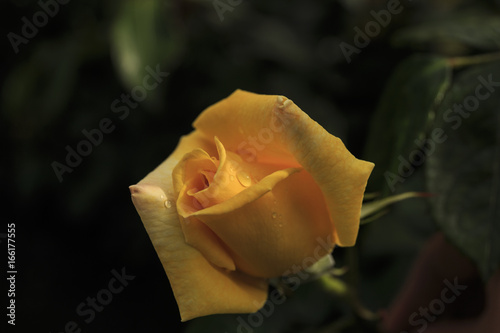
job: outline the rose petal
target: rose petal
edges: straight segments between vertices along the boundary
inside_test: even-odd
[[[217,153],[215,145],[202,134],[198,132],[194,131],[186,136],[181,137],[179,143],[173,153],[157,167],[146,176],[141,182],[143,184],[150,184],[159,186],[169,197],[174,197],[174,190],[172,180],[172,174],[173,170],[187,152],[190,152],[196,149],[200,149],[203,150],[212,156]]]
[[[358,233],[361,207],[364,190],[374,164],[356,159],[346,148],[340,139],[330,134],[301,110],[290,100],[282,96],[263,95],[237,90],[227,98],[206,109],[195,121],[193,126],[207,137],[218,135],[222,142],[228,142],[226,149],[239,153],[249,161],[257,161],[261,163],[280,163],[292,167],[302,166],[312,176],[323,192],[334,227],[332,237],[339,246],[350,246],[354,244]]]
[[[214,181],[207,190],[206,193],[212,200],[214,204],[220,204],[230,199],[242,191],[246,188],[237,178],[237,172],[244,170],[243,162],[237,155],[228,153],[219,139],[216,136],[214,139],[219,156],[219,167],[214,177]]]
[[[284,128],[280,121],[274,116],[272,111],[276,103],[276,96],[255,94],[237,89],[233,94],[204,110],[194,122],[193,126],[208,138],[212,138],[216,136],[225,144],[226,150],[235,152],[241,155],[246,162],[272,163],[294,167],[301,167],[290,153],[280,138]]]
[[[265,280],[249,277],[237,272],[231,272],[225,269],[214,266],[197,250],[185,242],[185,234],[182,230],[175,204],[172,180],[172,170],[184,156],[185,152],[199,148],[216,155],[216,147],[198,133],[194,132],[183,137],[175,151],[160,165],[136,185],[131,187],[132,199],[148,233],[168,277],[178,305],[182,321],[205,315],[217,313],[236,313],[255,312],[263,305],[267,297],[267,284]],[[189,237],[201,237],[194,232]],[[170,199],[170,209],[166,206]]]
[[[191,245],[201,252],[211,263],[228,270],[235,270],[235,265],[225,245],[207,226],[196,219],[185,220],[181,216],[191,213],[203,208],[197,197],[198,192],[205,193],[207,189],[201,190],[202,185],[198,183],[198,188],[194,188],[192,183],[203,182],[198,178],[202,177],[206,170],[213,171],[217,169],[217,163],[203,150],[198,148],[186,154],[185,154],[181,161],[177,164],[172,173],[172,177],[177,199],[176,206],[179,216],[186,243]]]
[[[185,214],[184,210],[192,212],[201,208],[196,206],[203,206],[203,203],[197,202],[195,194],[199,192],[206,192],[205,186],[200,184],[196,188],[195,182],[201,183],[201,177],[203,177],[203,173],[210,172],[215,172],[217,168],[216,162],[212,160],[210,155],[200,148],[187,153],[175,167],[172,172],[173,185],[177,199],[177,208],[180,214]],[[192,203],[196,201],[196,205]]]
[[[228,200],[217,205],[212,206],[190,214],[181,215],[184,217],[198,216],[219,215],[231,212],[248,204],[258,199],[273,189],[274,186],[291,175],[302,170],[299,168],[287,168],[289,169],[280,170],[275,172],[261,180],[260,182],[244,190]],[[240,218],[240,220],[246,220],[241,218]]]
[[[184,242],[184,236],[180,226],[178,216],[174,207],[166,208],[164,204],[164,191],[155,185],[140,185],[131,186],[132,199],[142,220],[169,279],[176,300],[178,304],[182,322],[197,317],[217,313],[232,313],[255,312],[263,305],[267,297],[267,284],[265,280],[246,276],[238,272],[231,272],[217,267],[209,263],[201,253]]]
[[[358,234],[363,194],[370,174],[374,166],[373,163],[357,159],[348,151],[342,141],[329,133],[292,102],[284,97],[278,96],[274,111],[276,115],[285,125],[284,137],[290,150],[297,160],[312,176],[321,189],[325,197],[335,229],[333,236],[336,243],[340,246],[354,246]]]
[[[329,218],[329,213],[320,189],[314,182],[310,174],[304,171],[292,173],[285,177],[283,171],[278,171],[265,178],[263,182],[271,182],[275,184],[266,187],[261,183],[249,188],[223,204],[214,206],[197,212],[192,215],[208,225],[229,248],[238,269],[250,275],[268,278],[289,274],[309,267],[333,249],[334,244],[331,238],[333,228]],[[256,187],[263,187],[262,195],[256,195],[257,199],[252,201],[254,192],[258,192]]]
[[[293,178],[297,181],[290,183],[289,176],[301,170],[295,167],[282,170],[266,165],[245,163],[237,154],[226,152],[223,144],[216,137],[214,139],[219,155],[219,166],[213,180],[208,187],[200,191],[190,190],[204,169],[208,168],[213,161],[205,152],[198,150],[188,153],[174,169],[174,180],[179,183],[173,187],[181,187],[177,206],[179,214],[184,218],[181,224],[186,236],[186,241],[206,255],[207,259],[218,266],[231,270],[236,269],[232,257],[237,255],[239,263],[238,268],[253,276],[268,277],[280,275],[293,264],[299,263],[308,255],[312,255],[317,237],[332,234],[332,229],[324,200],[319,188],[310,176],[301,177]],[[280,202],[272,194],[274,205],[270,205],[260,199],[259,204],[244,208],[274,189],[277,185],[285,181],[287,185],[281,185],[274,193],[279,194]],[[278,216],[277,209],[282,212],[287,220],[284,229],[278,228]],[[205,221],[216,220],[207,226],[199,220]],[[274,210],[276,220],[271,222]],[[233,215],[235,211],[240,212],[238,217]],[[318,212],[324,213],[318,218]],[[195,179],[192,185],[190,179]]]

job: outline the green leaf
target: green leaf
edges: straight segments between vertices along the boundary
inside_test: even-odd
[[[369,202],[363,203],[361,210],[361,217],[360,215],[362,225],[373,221],[372,217],[383,211],[388,207],[393,204],[406,199],[426,196],[426,193],[410,192],[406,192],[400,194],[387,197]]]
[[[455,16],[445,19],[441,17],[434,21],[426,22],[419,25],[400,30],[394,36],[392,41],[395,47],[408,46],[419,49],[432,49],[448,55],[463,53],[469,48],[486,51],[496,50],[500,49],[500,16],[486,13],[479,13],[481,14],[467,12],[462,14],[455,14]]]
[[[386,87],[372,121],[364,158],[375,163],[375,167],[369,184],[372,190],[380,191],[384,194],[394,192],[397,184],[406,181],[400,174],[401,158],[408,161],[410,153],[417,148],[416,140],[422,140],[425,136],[426,127],[434,116],[434,107],[441,99],[444,92],[449,86],[451,78],[451,68],[448,61],[444,58],[432,56],[416,55],[402,62],[395,70]],[[401,178],[397,180],[391,179],[391,174]],[[406,174],[402,176],[410,176]]]
[[[175,15],[173,5],[159,0],[140,1],[136,0],[128,0],[121,4],[111,28],[111,53],[119,74],[127,89],[131,89],[137,86],[143,86],[144,77],[148,74],[146,67],[154,69],[159,65],[160,71],[169,72],[180,59],[185,43],[185,30],[180,21]],[[160,104],[161,89],[148,90],[147,102]]]
[[[446,140],[440,144],[436,144],[433,152],[429,155],[426,169],[428,188],[434,195],[431,199],[434,217],[443,232],[466,254],[476,262],[482,275],[485,280],[500,267],[500,85],[500,61],[489,64],[470,67],[459,74],[450,90],[446,95],[438,111],[434,127],[443,129]]]
[[[436,230],[436,226],[430,215],[428,200],[422,198],[401,201],[391,206],[389,212],[374,223],[365,224],[361,228],[355,248],[359,248],[360,269],[359,274],[361,281],[359,293],[365,305],[373,310],[388,307],[401,288],[405,276],[409,274],[412,264],[427,240]],[[424,168],[420,168],[398,188],[398,192],[406,192],[420,187],[425,188]]]

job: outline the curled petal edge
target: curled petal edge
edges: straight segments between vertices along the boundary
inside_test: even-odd
[[[229,271],[211,264],[201,253],[191,246],[186,244],[177,213],[174,207],[169,208],[165,207],[165,192],[158,186],[139,183],[130,187],[133,202],[141,218],[169,280],[180,311],[181,321],[185,321],[202,316],[220,313],[249,313],[258,311],[264,304],[267,298],[268,285],[266,280],[247,276],[236,271]]]

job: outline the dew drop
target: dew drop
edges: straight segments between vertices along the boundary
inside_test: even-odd
[[[164,204],[166,208],[170,208],[172,207],[172,203],[171,200],[166,200],[164,203]]]
[[[278,217],[278,214],[275,212],[272,213],[272,218],[275,219]]]
[[[243,171],[241,171],[237,174],[237,178],[241,185],[245,187],[247,187],[251,185],[252,181],[250,176],[247,172]]]

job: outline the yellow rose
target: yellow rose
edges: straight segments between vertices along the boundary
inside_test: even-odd
[[[330,134],[302,111],[290,100],[282,96],[261,95],[238,90],[227,98],[206,109],[194,122],[194,131],[181,139],[175,151],[159,166],[136,185],[130,187],[133,201],[166,272],[178,304],[182,321],[210,314],[256,312],[267,300],[268,279],[286,274],[309,258],[319,258],[331,252],[334,246],[353,246],[358,232],[362,199],[367,181],[374,164],[356,159],[346,148],[340,139]],[[326,246],[318,247],[318,238],[328,242]]]

